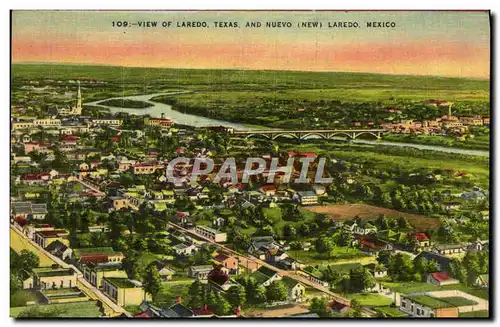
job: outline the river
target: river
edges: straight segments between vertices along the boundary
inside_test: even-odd
[[[171,119],[178,124],[199,127],[219,126],[221,125],[233,128],[237,130],[245,130],[249,129],[240,124],[234,123],[188,114],[173,110],[171,106],[164,103],[150,101],[151,98],[162,95],[169,95],[190,93],[187,91],[180,92],[162,93],[142,95],[119,97],[102,100],[86,103],[84,104],[109,109],[111,113],[123,112],[138,115],[144,115],[148,114],[154,117],[161,117],[162,112],[167,117]],[[147,102],[153,106],[138,109],[134,108],[124,108],[107,106],[98,104],[98,103],[114,99],[124,99]]]
[[[86,103],[84,104],[109,109],[111,113],[124,112],[137,115],[144,115],[148,114],[154,117],[160,117],[162,113],[178,124],[197,127],[222,126],[232,127],[236,130],[251,130],[252,128],[240,124],[183,113],[179,111],[173,110],[171,106],[163,103],[151,101],[151,98],[162,95],[172,95],[189,93],[189,91],[163,93],[129,96],[112,98]],[[357,139],[351,142],[359,144],[386,145],[400,147],[411,147],[423,150],[429,150],[449,153],[453,153],[478,156],[489,157],[489,151],[465,149],[439,146],[408,143]],[[152,105],[151,107],[139,109],[114,107],[97,104],[111,99],[126,99],[146,102]]]

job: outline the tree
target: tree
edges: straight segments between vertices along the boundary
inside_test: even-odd
[[[390,265],[388,269],[389,275],[396,281],[412,281],[414,277],[414,265],[412,260],[410,256],[406,254],[401,253],[397,253],[394,258],[390,260]]]
[[[464,258],[463,257],[462,264],[465,269],[466,269],[467,273],[467,284],[470,285],[474,284],[477,278],[480,274],[482,269],[481,269],[479,256],[477,251],[468,251]]]
[[[283,301],[287,300],[288,291],[286,286],[285,283],[280,280],[275,280],[268,286],[266,290],[266,294],[268,302]]]
[[[140,275],[140,269],[138,265],[137,264],[137,259],[134,252],[131,252],[130,254],[125,257],[122,261],[122,266],[124,270],[127,274],[128,278],[133,279],[137,279]]]
[[[40,261],[38,256],[34,253],[30,251],[26,250],[22,250],[20,253],[19,260],[19,267],[22,269],[26,270],[27,272],[31,272],[33,268],[35,268],[39,266]]]
[[[246,294],[245,289],[243,286],[239,285],[234,285],[236,286],[231,286],[227,292],[227,299],[233,308],[241,307],[245,302],[246,298]]]
[[[331,253],[334,248],[334,244],[332,239],[328,238],[329,237],[321,236],[323,237],[319,237],[316,239],[315,246],[316,252],[321,253],[326,253],[329,258]]]
[[[352,315],[354,317],[360,317],[362,316],[361,311],[361,304],[358,299],[353,299],[352,301],[351,299],[350,305],[353,310]]]
[[[203,284],[198,280],[196,280],[190,285],[188,294],[190,295],[189,302],[188,300],[188,305],[190,308],[197,309],[202,307],[205,303],[205,288]]]
[[[161,288],[161,279],[157,268],[155,264],[150,264],[146,270],[145,273],[143,281],[143,285],[144,289],[147,293],[151,294],[153,299],[154,299],[160,290]]]
[[[324,298],[320,298],[314,297],[311,301],[308,308],[312,312],[318,314],[318,316],[323,317],[327,317],[330,315],[330,311],[328,307],[328,300]]]
[[[351,269],[349,276],[350,277],[349,282],[349,289],[353,292],[362,292],[375,286],[376,282],[375,279],[369,270],[361,266],[361,267],[355,269]]]
[[[227,315],[231,310],[231,306],[224,296],[222,296],[221,292],[215,292],[215,303],[213,303],[211,307],[209,304],[209,308],[213,309],[215,314],[220,316],[225,315]]]

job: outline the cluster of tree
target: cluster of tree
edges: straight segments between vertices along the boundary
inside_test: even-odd
[[[197,280],[191,284],[188,292],[189,298],[186,305],[192,309],[198,309],[203,308],[206,304],[207,308],[215,313],[215,314],[220,316],[234,313],[236,308],[242,306],[245,302],[246,295],[243,286],[233,286],[227,291],[225,295],[221,292],[217,292],[206,285]]]
[[[485,274],[489,272],[489,253],[485,251],[468,251],[465,256],[462,260],[454,259],[450,264],[449,270],[452,276],[457,279],[461,282],[466,285],[473,285],[481,274]]]
[[[288,291],[286,284],[280,280],[273,281],[269,286],[265,287],[259,284],[253,277],[249,276],[242,276],[236,280],[245,288],[246,294],[246,300],[248,304],[256,305],[267,302],[273,302],[284,301],[287,299]]]
[[[401,253],[392,254],[388,251],[381,251],[377,257],[377,261],[388,269],[388,274],[393,281],[399,281],[403,282],[416,281],[420,282],[425,280],[427,274],[439,271],[439,266],[435,261],[431,260],[429,261],[422,257],[414,260],[407,254]]]
[[[31,273],[34,268],[38,267],[40,262],[39,258],[36,254],[32,252],[27,250],[23,250],[18,254],[11,249],[10,252],[10,294],[13,294],[22,288],[22,283],[24,279],[26,273]]]

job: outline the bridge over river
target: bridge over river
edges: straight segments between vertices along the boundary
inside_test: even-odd
[[[287,137],[302,140],[306,139],[312,136],[318,137],[322,139],[332,139],[335,137],[347,137],[353,140],[362,135],[371,135],[378,139],[384,134],[389,131],[385,129],[341,129],[337,130],[244,130],[246,131],[239,130],[235,130],[231,133],[235,135],[240,135],[248,138],[256,136],[263,136],[269,139],[274,140],[279,137]]]

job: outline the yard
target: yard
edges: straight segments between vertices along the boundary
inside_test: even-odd
[[[326,254],[321,254],[314,251],[294,250],[289,250],[288,252],[291,257],[300,262],[306,264],[310,265],[325,264],[337,262],[344,260],[348,260],[350,262],[361,260],[365,260],[371,257],[371,256],[360,250],[356,248],[344,247],[336,247],[332,250],[329,259]]]
[[[406,213],[380,207],[364,204],[333,204],[329,205],[309,207],[305,209],[317,213],[326,214],[333,219],[339,221],[351,220],[357,216],[363,220],[373,220],[377,219],[378,215],[382,214],[388,217],[397,218],[401,216],[406,217],[410,224],[419,230],[426,230],[438,228],[441,225],[438,219],[427,217],[422,215]]]
[[[373,293],[356,293],[352,294],[347,294],[347,298],[350,300],[354,300],[355,299],[359,301],[362,306],[376,307],[381,306],[389,306],[393,301],[391,298]]]
[[[184,280],[182,281],[169,281],[162,283],[160,291],[157,295],[154,302],[158,305],[165,306],[169,306],[174,304],[178,295],[185,301],[187,300],[189,288],[193,281],[194,280]]]
[[[375,311],[379,312],[383,314],[387,317],[407,317],[408,315],[402,312],[397,308],[395,308],[388,306],[383,306],[375,308]]]

